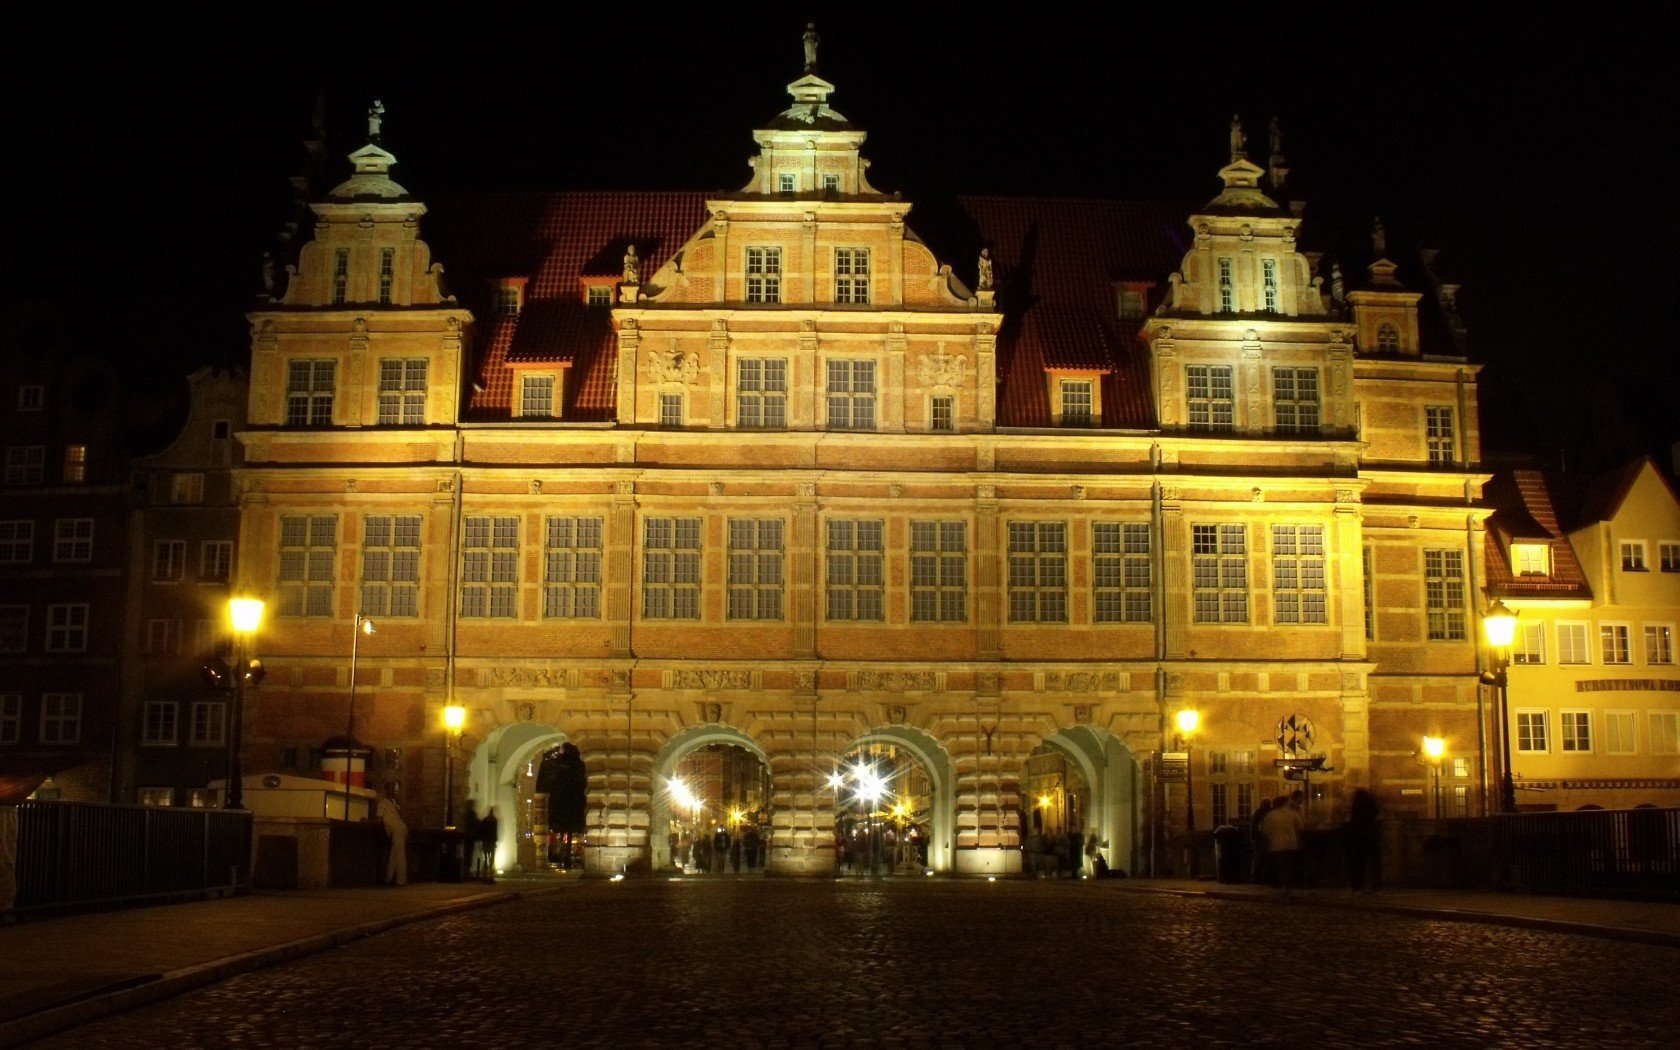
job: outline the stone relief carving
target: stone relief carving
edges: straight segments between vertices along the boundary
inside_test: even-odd
[[[706,702],[701,705],[701,713],[703,720],[709,723],[717,723],[721,721],[722,711],[721,704],[714,702]]]
[[[795,684],[797,689],[808,692],[817,689],[817,673],[812,670],[797,670],[795,674]]]
[[[995,695],[999,692],[1001,682],[999,673],[995,671],[981,671],[977,677],[977,683],[978,691],[983,694]]]
[[[565,688],[567,684],[567,675],[562,669],[538,667],[520,667],[498,666],[485,669],[485,684],[489,687]]]
[[[427,687],[433,689],[443,688],[446,684],[446,671],[442,668],[427,668],[425,675],[425,682]]]
[[[1076,705],[1073,709],[1073,716],[1075,721],[1081,723],[1088,723],[1092,721],[1094,713],[1094,709],[1092,705]]]
[[[1077,672],[1044,672],[1040,677],[1042,690],[1057,692],[1083,692],[1116,691],[1121,688],[1121,674],[1116,672],[1075,671]]]
[[[816,493],[816,486],[815,482],[804,481],[796,483],[796,496],[807,499],[815,497]]]
[[[911,691],[925,691],[939,688],[937,673],[896,670],[879,671],[865,670],[856,672],[856,688],[864,690]]]
[[[745,670],[674,670],[670,672],[670,688],[735,689],[747,689],[752,687],[753,672]]]
[[[654,379],[661,382],[691,384],[698,377],[699,361],[698,355],[672,349],[667,351],[649,350],[650,370]]]
[[[1265,495],[1263,489],[1259,487],[1253,487],[1251,490],[1251,501],[1255,503],[1259,503],[1264,501]]]
[[[887,720],[892,724],[902,724],[906,721],[907,715],[907,709],[902,705],[892,705],[887,708]]]
[[[543,482],[538,479],[532,479],[529,484],[529,493],[532,495],[540,495],[542,492]]]
[[[1342,488],[1336,490],[1335,498],[1337,503],[1353,503],[1357,502],[1357,493],[1352,489]]]
[[[1085,486],[1081,485],[1071,486],[1071,497],[1075,500],[1084,500],[1087,496],[1087,490]]]
[[[945,345],[942,341],[937,346],[935,353],[924,357],[920,360],[919,371],[923,383],[928,386],[953,387],[962,383],[967,364],[965,356],[948,353],[945,349]]]
[[[613,492],[616,496],[625,497],[634,495],[635,489],[635,483],[631,480],[619,480],[614,482],[613,487]]]

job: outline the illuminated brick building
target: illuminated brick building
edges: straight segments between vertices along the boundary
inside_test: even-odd
[[[1372,785],[1394,812],[1419,805],[1421,734],[1478,740],[1478,616],[1484,552],[1475,365],[1465,360],[1450,287],[1392,261],[1379,230],[1361,280],[1302,250],[1276,136],[1266,167],[1252,162],[1238,128],[1214,199],[1196,211],[1136,202],[958,198],[959,227],[919,235],[912,203],[869,185],[861,131],[828,105],[833,87],[810,70],[788,87],[794,103],[757,132],[751,182],[734,193],[562,193],[420,201],[394,182],[375,125],[347,180],[312,204],[315,228],[271,300],[250,313],[253,341],[238,582],[271,602],[258,648],[270,675],[249,700],[246,769],[263,773],[343,729],[356,613],[379,625],[360,645],[357,728],[417,824],[441,822],[444,703],[469,709],[459,790],[502,810],[503,863],[521,862],[519,812],[535,758],[562,739],[578,743],[591,771],[590,867],[609,872],[641,856],[666,864],[667,778],[698,747],[734,744],[762,760],[771,781],[772,872],[832,871],[834,814],[851,801],[828,777],[861,747],[920,767],[930,868],[965,873],[1016,871],[1030,776],[1076,777],[1080,814],[1113,866],[1136,871],[1183,821],[1182,784],[1151,789],[1175,711],[1199,709],[1202,729],[1190,744],[1197,828],[1206,830],[1287,787],[1275,765],[1279,720],[1311,723],[1298,757],[1324,756],[1317,812],[1327,817],[1353,785]]]

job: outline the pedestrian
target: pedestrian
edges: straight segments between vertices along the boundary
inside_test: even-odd
[[[744,845],[741,836],[737,835],[732,838],[730,845],[730,859],[732,872],[738,875],[742,867]]]
[[[491,806],[484,817],[479,821],[476,831],[476,837],[479,853],[479,866],[476,872],[486,881],[493,881],[495,873],[495,856],[499,835],[499,823],[496,806]]]
[[[745,834],[745,850],[746,864],[749,871],[758,869],[761,862],[762,839],[756,826],[749,826]]]
[[[390,797],[381,797],[377,806],[378,818],[383,826],[387,843],[387,859],[384,877],[384,884],[400,886],[407,884],[407,846],[408,830],[397,804]]]
[[[1348,822],[1345,831],[1346,862],[1351,890],[1356,893],[1371,893],[1375,891],[1379,873],[1379,826],[1380,807],[1374,794],[1365,788],[1355,789],[1351,799]]]
[[[1274,802],[1272,810],[1266,815],[1263,825],[1267,851],[1272,865],[1285,896],[1290,896],[1297,881],[1304,822],[1301,807],[1304,796],[1301,791],[1297,790],[1286,796],[1280,795]]]
[[[1051,877],[1060,878],[1068,862],[1066,854],[1067,850],[1067,840],[1064,835],[1056,834],[1051,837]]]
[[[716,826],[713,838],[713,848],[712,852],[713,866],[713,871],[716,875],[725,873],[728,864],[731,839],[729,832],[721,824]]]
[[[1085,851],[1085,835],[1081,830],[1070,827],[1065,836],[1066,840],[1065,850],[1067,862],[1069,866],[1068,877],[1076,879],[1082,876]]]
[[[1261,799],[1251,816],[1249,828],[1251,857],[1251,882],[1258,884],[1270,884],[1273,880],[1273,874],[1267,852],[1263,824],[1266,816],[1272,808],[1272,800],[1269,796]]]

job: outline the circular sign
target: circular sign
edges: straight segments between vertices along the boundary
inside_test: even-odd
[[[1276,742],[1281,751],[1292,757],[1300,757],[1306,755],[1312,748],[1315,733],[1313,725],[1305,715],[1292,714],[1280,719],[1277,725]]]

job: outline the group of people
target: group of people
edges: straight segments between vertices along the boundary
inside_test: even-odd
[[[466,837],[466,851],[467,877],[492,882],[496,873],[495,856],[499,834],[499,823],[496,806],[491,806],[482,818],[477,814],[476,805],[469,799],[465,816],[460,826]]]
[[[720,823],[710,835],[701,830],[693,835],[672,830],[668,838],[673,864],[687,873],[720,874],[758,871],[764,866],[767,850],[764,837],[757,826],[746,823],[734,833]]]
[[[1087,836],[1073,828],[1062,834],[1045,834],[1035,827],[1025,838],[1023,845],[1023,873],[1039,877],[1060,877],[1079,878],[1083,874],[1087,856],[1091,857],[1093,865],[1100,859],[1100,842],[1094,834]]]
[[[1255,809],[1250,821],[1251,866],[1250,879],[1256,883],[1278,886],[1288,896],[1301,881],[1303,836],[1305,828],[1304,794],[1300,789],[1286,794],[1262,800]],[[1345,866],[1351,888],[1357,893],[1375,892],[1379,838],[1378,829],[1379,807],[1375,796],[1366,788],[1357,788],[1351,796],[1348,819],[1344,832]]]

